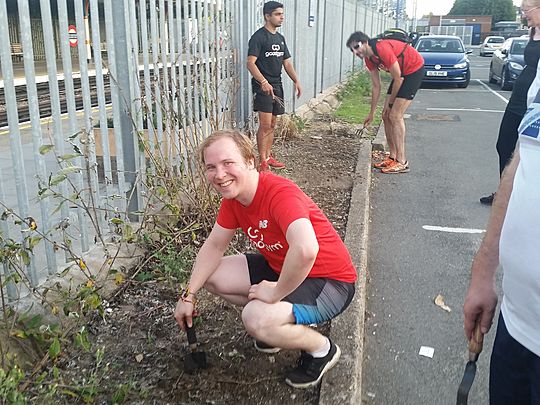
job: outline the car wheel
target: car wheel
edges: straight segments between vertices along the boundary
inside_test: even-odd
[[[465,82],[457,84],[457,87],[460,88],[467,88],[470,82],[470,71],[471,70],[467,71],[466,78]]]
[[[500,87],[501,85],[501,90],[511,90],[512,86],[512,84],[507,82],[509,81],[507,79],[507,74],[506,69],[503,69],[502,73],[501,74],[501,80]]]
[[[492,83],[493,84],[497,82],[496,79],[494,79],[493,75],[492,66],[490,66],[489,75],[488,80],[489,78],[489,83]]]

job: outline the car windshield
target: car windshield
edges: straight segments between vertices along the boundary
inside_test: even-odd
[[[487,42],[490,43],[502,43],[504,42],[504,38],[489,38]]]
[[[434,38],[424,39],[420,39],[417,45],[418,51],[423,52],[430,52],[437,53],[435,52],[450,53],[463,53],[464,51],[460,39]]]
[[[518,55],[523,55],[524,53],[525,48],[527,44],[527,41],[514,41],[514,42],[511,47],[510,52],[511,54]]]

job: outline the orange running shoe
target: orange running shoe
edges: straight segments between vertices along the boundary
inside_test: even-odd
[[[388,156],[385,156],[384,160],[380,162],[374,163],[373,166],[374,168],[381,169],[387,167],[396,161],[392,158]]]
[[[387,174],[391,174],[406,173],[410,171],[409,165],[407,160],[405,163],[401,163],[397,161],[393,161],[395,162],[389,166],[386,167],[381,169],[381,172]]]

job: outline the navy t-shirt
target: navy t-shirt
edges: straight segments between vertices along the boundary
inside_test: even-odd
[[[249,41],[248,56],[253,56],[257,57],[256,64],[262,75],[273,85],[281,85],[281,73],[283,61],[291,57],[284,38],[281,34],[277,32],[273,34],[265,28],[263,26],[253,34]],[[258,85],[258,82],[252,78],[252,85]]]

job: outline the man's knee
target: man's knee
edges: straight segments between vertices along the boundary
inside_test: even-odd
[[[246,330],[252,337],[263,339],[266,332],[274,326],[271,318],[265,315],[267,305],[258,300],[252,300],[242,309],[242,320]]]
[[[400,111],[391,109],[393,110],[390,111],[389,118],[390,122],[395,125],[401,123],[402,120],[403,122],[403,115]]]

